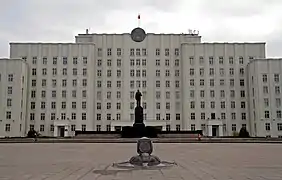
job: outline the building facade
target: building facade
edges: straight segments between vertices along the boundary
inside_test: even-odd
[[[139,89],[142,93],[142,103],[144,110],[144,120],[146,125],[162,126],[164,130],[194,130],[203,129],[204,135],[213,136],[227,136],[239,131],[241,127],[245,127],[254,135],[264,135],[254,128],[253,111],[250,102],[250,90],[248,64],[252,64],[254,59],[265,59],[265,43],[202,43],[200,35],[182,34],[155,34],[149,33],[143,42],[133,42],[129,34],[87,34],[76,35],[75,43],[10,43],[10,58],[20,58],[28,67],[26,99],[27,98],[24,133],[33,128],[39,131],[42,135],[51,136],[73,136],[75,130],[92,131],[107,131],[120,130],[122,126],[132,125],[134,120],[135,92]],[[14,132],[5,132],[5,136],[15,136]]]
[[[281,78],[282,74],[282,59],[257,59],[252,61],[247,65],[248,75],[248,87],[250,114],[250,128],[253,135],[265,137],[265,136],[278,137],[282,137],[282,119],[281,112],[282,108],[281,104],[282,94],[281,92],[282,84]]]
[[[26,118],[27,108],[28,98],[27,100],[28,86],[28,66],[25,62],[20,59],[0,59],[0,128],[0,137],[11,136],[15,136],[19,137],[25,135],[25,130],[27,127],[27,122]]]

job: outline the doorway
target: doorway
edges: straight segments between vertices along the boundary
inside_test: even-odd
[[[217,125],[213,125],[212,128],[212,136],[215,137],[219,136],[219,126]]]
[[[58,127],[59,137],[64,137],[65,133],[65,127],[64,126],[60,126]]]

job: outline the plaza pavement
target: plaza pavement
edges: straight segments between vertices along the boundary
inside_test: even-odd
[[[136,155],[136,144],[132,143],[110,143],[112,144],[102,143],[95,144],[87,143],[86,144],[80,143],[4,143],[0,145],[0,180],[86,180],[110,180],[140,180],[179,180],[213,180],[217,179],[222,180],[265,180],[282,180],[282,144],[272,144],[232,143],[228,144],[220,143],[194,143],[184,144],[178,143],[174,144],[164,143],[166,144],[158,143],[154,144],[154,154],[161,158],[161,160],[174,161],[179,165],[171,168],[158,170],[133,170],[119,169],[111,167],[112,163],[128,160],[131,156]]]

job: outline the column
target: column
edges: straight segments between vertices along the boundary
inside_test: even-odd
[[[54,125],[54,130],[53,134],[54,132],[54,137],[58,137],[58,126],[56,125]]]
[[[220,125],[219,128],[219,137],[222,137],[223,135],[223,125]]]

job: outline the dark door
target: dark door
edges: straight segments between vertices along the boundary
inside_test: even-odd
[[[216,126],[212,126],[212,135],[213,137],[217,136],[217,127]]]
[[[60,133],[60,137],[64,137],[64,131],[65,133],[64,127],[60,127],[59,129]]]

